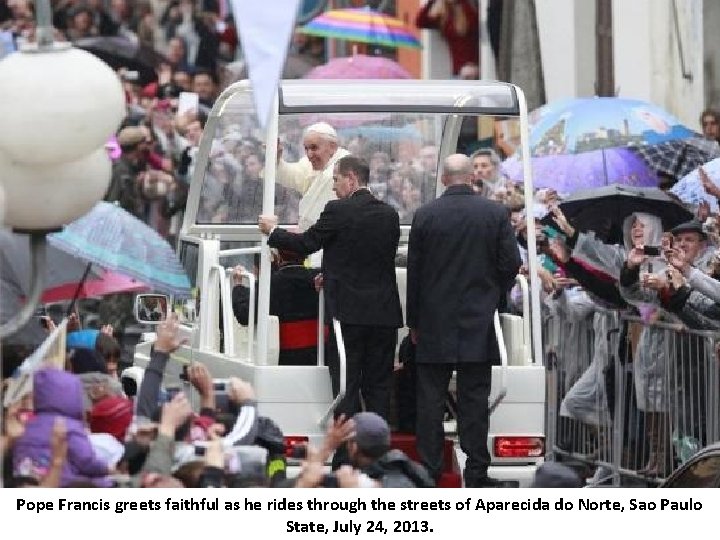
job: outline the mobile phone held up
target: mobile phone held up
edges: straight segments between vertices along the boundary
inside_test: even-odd
[[[659,256],[661,252],[661,248],[658,246],[643,246],[643,251],[645,255],[654,257]]]

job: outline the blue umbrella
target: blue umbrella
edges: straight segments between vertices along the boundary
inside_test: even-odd
[[[170,244],[155,231],[120,207],[106,202],[99,202],[89,213],[65,227],[63,231],[47,236],[50,244],[61,250],[88,261],[137,279],[147,284],[157,291],[185,298],[190,297],[191,285],[184,270]]]
[[[678,196],[680,200],[688,204],[696,205],[703,201],[708,202],[712,212],[719,212],[719,206],[716,198],[706,193],[700,179],[698,170],[696,169],[679,180],[669,191]],[[720,186],[720,158],[716,158],[701,166],[709,177],[716,185]]]
[[[548,104],[534,111],[531,116],[532,129],[530,135],[531,152],[533,156],[576,153],[606,148],[630,145],[655,144],[695,136],[694,132],[680,123],[677,119],[659,107],[643,101],[618,98],[606,98],[599,97],[562,100]]]
[[[562,195],[567,195],[579,190],[615,184],[638,187],[657,187],[658,178],[642,159],[626,148],[610,148],[577,154],[555,155],[531,158],[534,187],[545,188],[552,188]],[[516,155],[501,163],[501,172],[514,182],[521,183],[523,179],[522,161]]]

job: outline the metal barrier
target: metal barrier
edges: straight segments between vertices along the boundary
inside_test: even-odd
[[[616,486],[637,483],[658,484],[699,449],[720,439],[720,333],[687,329],[680,325],[661,322],[648,323],[643,320],[598,308],[592,315],[579,319],[554,315],[546,318],[543,326],[547,371],[547,436],[550,459],[568,460],[595,468],[596,473],[590,484],[611,483]]]

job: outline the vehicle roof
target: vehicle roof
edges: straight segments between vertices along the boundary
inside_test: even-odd
[[[448,113],[461,111],[465,113],[508,116],[519,116],[520,112],[515,86],[511,84],[493,81],[459,80],[282,80],[278,87],[279,114],[301,113],[360,112],[423,112]],[[252,92],[250,82],[245,80],[233,84],[224,91],[219,101],[223,101],[234,94]],[[225,107],[215,108],[221,116]],[[231,99],[226,107],[232,107]]]

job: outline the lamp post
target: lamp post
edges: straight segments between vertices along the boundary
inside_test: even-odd
[[[22,46],[18,52],[9,55],[0,61],[0,116],[3,120],[3,128],[0,132],[0,183],[5,197],[4,226],[31,234],[31,291],[23,308],[15,317],[0,327],[0,339],[9,336],[25,324],[35,310],[44,286],[46,235],[85,214],[104,196],[110,179],[111,165],[104,147],[107,141],[116,130],[125,115],[125,101],[121,83],[111,68],[91,54],[73,47],[68,43],[54,41],[50,0],[36,0],[36,41]]]

